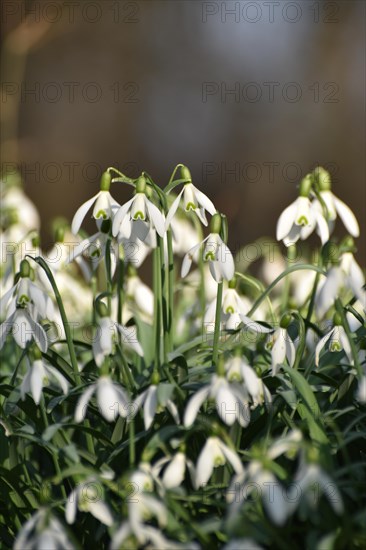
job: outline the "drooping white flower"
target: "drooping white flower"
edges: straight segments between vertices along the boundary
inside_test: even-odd
[[[254,408],[264,402],[268,405],[271,403],[272,399],[270,392],[263,382],[257,375],[253,368],[248,364],[245,358],[237,356],[233,356],[227,361],[225,363],[226,376],[229,382],[239,384],[240,391],[245,397],[246,402],[251,398],[250,408]],[[248,423],[249,421],[249,410],[247,407]]]
[[[327,273],[326,279],[320,287],[316,297],[316,309],[318,317],[323,317],[330,307],[332,307],[336,298],[337,298],[342,287],[349,288],[358,299],[366,311],[366,290],[363,288],[365,284],[365,278],[362,270],[353,256],[352,252],[346,252],[342,254],[339,265],[332,266]]]
[[[74,550],[75,546],[68,537],[65,529],[58,519],[52,515],[49,508],[41,507],[21,528],[14,543],[13,550],[63,550],[67,548],[69,550]]]
[[[85,482],[78,484],[76,488],[69,494],[65,508],[65,517],[68,524],[73,524],[76,518],[77,510],[90,513],[98,520],[105,525],[110,526],[113,524],[113,517],[109,507],[103,500],[103,491],[101,481],[96,478],[88,478]]]
[[[228,462],[233,468],[235,473],[239,475],[244,472],[244,468],[237,453],[226,445],[217,437],[209,437],[206,442],[198,458],[196,466],[196,488],[203,486],[207,483],[216,467],[225,465]]]
[[[234,260],[231,252],[218,233],[211,233],[202,241],[189,250],[183,259],[181,270],[181,277],[184,278],[188,273],[194,259],[197,261],[197,256],[201,247],[205,243],[202,253],[204,262],[209,262],[210,273],[216,282],[220,282],[224,279],[229,280],[233,278],[235,270]]]
[[[64,394],[67,395],[69,384],[65,377],[54,367],[48,364],[43,360],[39,358],[34,361],[29,367],[25,376],[20,386],[20,393],[23,400],[25,399],[25,394],[29,392],[31,393],[34,401],[38,405],[40,401],[42,392],[44,386],[49,385],[52,380],[55,383],[60,386]]]
[[[136,186],[136,193],[134,197],[126,203],[121,206],[114,217],[112,228],[113,235],[120,240],[125,239],[129,240],[132,235],[138,237],[141,241],[145,242],[149,234],[150,228],[155,229],[159,236],[163,237],[165,233],[165,220],[163,215],[160,211],[147,197],[145,193],[146,189],[146,183],[145,179],[142,175],[137,181]]]
[[[321,351],[329,341],[328,348],[330,352],[338,352],[343,350],[348,360],[351,365],[353,364],[353,360],[351,348],[348,338],[344,328],[340,325],[335,325],[325,336],[320,339],[316,347],[315,352],[315,365],[319,367],[319,360]]]
[[[86,389],[79,399],[75,412],[75,422],[80,422],[85,418],[87,406],[93,394],[96,392],[98,406],[101,413],[106,420],[110,422],[114,421],[117,417],[119,415],[125,418],[130,414],[130,402],[127,394],[123,388],[112,381],[109,376],[104,375],[99,378],[95,384],[93,384]]]
[[[228,330],[237,330],[242,323],[247,328],[259,334],[268,333],[273,330],[250,319],[246,314],[250,306],[250,302],[240,297],[235,288],[231,288],[229,282],[229,288],[225,289],[223,293],[222,309],[221,316],[224,327]],[[216,305],[217,301],[215,298],[207,309],[204,318],[204,324],[206,329],[211,329],[206,332],[214,332]]]
[[[99,319],[92,345],[93,355],[98,368],[102,366],[104,359],[112,353],[114,343],[119,333],[122,335],[122,344],[135,351],[138,355],[143,356],[143,351],[136,334],[136,326],[126,327],[113,321],[109,316],[104,316]]]
[[[120,206],[118,202],[112,197],[109,191],[111,180],[110,173],[106,172],[102,175],[100,191],[90,199],[81,205],[74,215],[71,226],[72,233],[77,234],[86,215],[91,206],[94,204],[93,213],[94,220],[105,220],[112,219]]]
[[[296,349],[294,344],[287,330],[287,328],[280,326],[274,333],[270,338],[270,343],[268,344],[271,348],[272,376],[275,376],[278,372],[279,368],[284,362],[287,357],[288,364],[292,367],[295,361]]]
[[[329,173],[323,167],[318,167],[314,172],[319,184],[319,193],[326,206],[329,226],[331,231],[333,230],[335,221],[338,214],[341,219],[348,232],[354,237],[359,237],[359,226],[356,218],[352,210],[331,191],[331,178]],[[320,202],[318,207],[321,208]]]
[[[40,226],[40,217],[37,209],[34,204],[24,192],[22,188],[17,186],[11,186],[10,188],[0,189],[1,198],[0,199],[0,209],[1,225],[4,227],[8,227],[13,225],[17,225],[23,233],[33,230],[39,230]]]
[[[278,241],[282,240],[287,247],[295,243],[300,239],[304,240],[309,237],[316,227],[323,246],[329,239],[329,231],[327,223],[324,217],[310,200],[308,196],[300,196],[284,210],[280,216],[277,223],[276,237]]]
[[[341,515],[344,509],[342,498],[336,484],[324,471],[318,464],[313,463],[307,464],[303,462],[300,466],[292,484],[288,491],[288,505],[291,514],[297,507],[304,498],[310,508],[314,508],[318,507],[322,493],[327,497],[336,514]]]
[[[183,188],[173,202],[169,210],[166,220],[166,228],[168,228],[178,208],[181,201],[183,202],[183,207],[186,212],[193,211],[204,225],[207,226],[206,211],[213,215],[215,214],[216,208],[210,199],[190,182],[184,184]]]
[[[223,376],[219,376],[215,374],[212,377],[210,384],[204,386],[197,391],[190,399],[186,407],[184,418],[184,424],[186,428],[191,426],[195,420],[199,410],[202,405],[207,399],[215,400],[217,412],[223,422],[228,425],[233,425],[236,419],[243,428],[248,425],[250,417],[249,411],[250,403],[250,395],[245,386],[239,383],[231,383]],[[250,374],[245,371],[249,381],[249,386],[251,390],[257,392],[256,382]]]
[[[180,486],[184,480],[187,467],[193,483],[195,479],[195,469],[192,462],[183,451],[179,451],[171,457],[165,457],[157,462],[154,466],[158,474],[163,470],[162,481],[163,486],[168,489],[172,489]]]
[[[18,346],[24,349],[26,348],[27,344],[34,340],[42,352],[46,352],[48,345],[47,337],[45,332],[41,325],[33,318],[36,314],[31,306],[25,308],[17,308],[0,326],[0,351],[5,343],[7,335],[12,331],[13,337]]]
[[[111,541],[110,550],[119,550],[122,548],[136,548],[136,542],[147,544],[146,548],[158,550],[200,550],[201,547],[196,543],[179,543],[165,537],[160,529],[148,525],[142,524],[139,527],[139,536],[137,537],[134,533],[132,528],[128,522],[124,522],[114,534]],[[131,539],[131,546],[128,544]]]
[[[131,301],[131,309],[132,311],[136,309],[148,319],[150,320],[153,318],[154,308],[154,295],[151,289],[141,280],[137,274],[133,274],[127,277],[126,289],[126,293],[127,299]]]
[[[173,388],[170,384],[156,384],[152,383],[147,390],[135,398],[133,405],[135,415],[139,409],[143,406],[144,425],[146,431],[150,428],[156,414],[166,408],[172,416],[177,425],[180,421],[178,410],[174,402],[170,399],[169,394]],[[159,391],[159,385],[161,390],[167,388],[169,392]]]
[[[258,492],[256,493],[261,496],[264,508],[269,517],[274,524],[280,526],[284,525],[289,515],[289,508],[286,501],[284,488],[272,472],[267,469],[257,460],[251,461],[247,470],[240,475],[233,478],[231,485],[227,494],[227,499],[230,504],[230,515],[236,515],[241,506],[249,497],[253,490]]]
[[[108,241],[110,240],[108,233],[101,230],[72,247],[67,263],[71,263],[75,260],[80,261],[84,255],[91,260],[92,268],[94,272],[100,263],[106,258]],[[116,269],[118,257],[118,244],[113,241],[110,244],[109,248],[111,271],[112,278]]]

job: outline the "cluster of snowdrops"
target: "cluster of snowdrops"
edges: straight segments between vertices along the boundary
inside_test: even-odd
[[[40,216],[14,174],[1,183],[0,418],[0,536],[5,548],[23,549],[122,548],[178,549],[343,548],[366,548],[366,465],[364,447],[366,435],[366,382],[365,277],[353,254],[360,227],[351,209],[333,193],[329,172],[318,167],[299,182],[297,198],[279,215],[276,239],[260,239],[255,243],[260,257],[253,268],[247,244],[234,256],[228,246],[228,220],[193,182],[188,167],[178,164],[165,188],[158,186],[145,171],[135,180],[110,167],[102,174],[99,192],[79,207],[70,225],[62,218],[54,220],[55,243],[52,250],[42,251],[39,235]],[[90,212],[96,229],[90,237],[82,228]],[[336,224],[345,231],[338,241],[332,235]],[[115,197],[128,192],[131,196],[122,204]]]

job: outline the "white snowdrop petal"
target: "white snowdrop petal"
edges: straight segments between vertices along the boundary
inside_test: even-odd
[[[199,204],[212,216],[215,214],[216,210],[215,206],[212,202],[205,194],[192,184],[193,191],[196,198]]]
[[[207,483],[211,476],[214,468],[214,458],[215,446],[213,440],[213,438],[209,438],[206,443],[199,456],[196,466],[196,477],[195,484],[197,489]]]
[[[178,209],[182,194],[184,191],[184,186],[183,188],[178,195],[174,200],[168,212],[166,219],[165,226],[166,230],[168,229],[173,218],[176,213],[177,209]]]
[[[283,240],[289,233],[293,225],[295,217],[297,210],[297,204],[295,200],[294,202],[287,207],[281,214],[278,220],[277,224],[276,233],[276,237],[278,241]]]
[[[216,395],[216,406],[217,412],[220,417],[224,423],[230,426],[233,425],[239,413],[239,405],[237,397],[230,391],[229,386],[226,382],[220,385]]]
[[[148,430],[153,422],[154,417],[156,413],[158,403],[157,398],[157,386],[154,385],[150,387],[147,393],[144,405],[144,421],[145,429]]]
[[[113,236],[117,236],[120,230],[120,227],[131,206],[134,201],[135,197],[133,197],[133,198],[121,206],[116,213],[113,220],[112,226],[112,230]],[[128,235],[127,239],[130,236]]]
[[[96,200],[99,196],[101,192],[98,192],[97,194],[90,199],[83,203],[76,212],[73,218],[71,226],[71,230],[74,235],[76,235],[77,234],[86,215],[86,214]]]
[[[113,517],[108,506],[104,502],[100,500],[96,500],[95,502],[89,502],[88,507],[89,512],[97,519],[102,523],[110,527],[113,523]]]
[[[46,373],[41,360],[36,360],[33,364],[31,368],[30,376],[29,381],[31,393],[34,400],[37,405],[39,404],[42,392],[43,384],[43,379]]]
[[[82,421],[85,418],[87,405],[90,399],[96,388],[95,389],[95,384],[93,384],[83,392],[78,401],[75,411],[75,422],[78,423]]]
[[[333,195],[335,207],[345,227],[350,234],[354,237],[359,237],[360,231],[358,222],[354,214],[350,208],[342,201],[340,199]]]
[[[180,452],[175,455],[170,463],[165,470],[162,478],[164,486],[169,489],[180,486],[184,479],[185,473],[185,455]]]
[[[190,399],[187,405],[184,416],[184,425],[186,428],[192,425],[195,419],[202,404],[208,396],[210,391],[210,386],[205,386],[196,392]]]
[[[315,352],[315,365],[319,367],[319,363],[320,353],[323,348],[334,332],[334,328],[329,332],[325,335],[325,336],[321,338],[316,347]]]
[[[166,231],[165,226],[165,220],[163,215],[157,207],[150,201],[146,198],[146,204],[148,211],[151,222],[152,221],[153,225],[160,237],[164,237],[165,231]]]

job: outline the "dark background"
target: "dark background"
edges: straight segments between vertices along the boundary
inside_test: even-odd
[[[23,174],[27,192],[38,206],[45,225],[44,240],[50,242],[49,223],[53,216],[62,215],[71,218],[78,205],[97,191],[100,172],[112,164],[134,178],[144,169],[161,185],[165,185],[174,166],[181,161],[189,166],[196,184],[210,195],[218,209],[226,213],[230,223],[230,243],[233,249],[264,235],[274,236],[276,221],[283,208],[296,197],[296,186],[302,176],[319,164],[329,168],[333,176],[334,192],[353,209],[361,225],[358,260],[365,265],[365,220],[366,198],[365,175],[365,1],[229,2],[171,1],[149,0],[130,2],[102,0],[89,2],[3,0],[1,8],[2,63],[2,167],[11,171],[16,164]],[[121,201],[127,199],[131,190],[120,186],[112,193]],[[341,236],[346,232],[339,221],[337,233]]]

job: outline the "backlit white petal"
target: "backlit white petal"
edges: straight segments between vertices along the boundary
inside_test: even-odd
[[[97,519],[105,525],[110,526],[113,524],[113,517],[108,507],[104,502],[99,500],[89,502],[88,508],[89,512]]]
[[[163,483],[165,487],[169,489],[180,486],[184,479],[186,466],[185,457],[184,453],[178,452],[173,458],[172,460],[165,470],[163,476]]]
[[[91,207],[92,205],[100,195],[101,192],[98,192],[97,194],[90,199],[83,203],[76,212],[74,216],[72,221],[71,228],[72,233],[76,235],[77,234],[86,215],[86,214]]]
[[[208,396],[210,391],[210,387],[206,386],[197,391],[190,399],[187,405],[184,416],[184,425],[186,428],[192,425],[195,419],[202,404]]]
[[[148,390],[144,405],[144,425],[146,430],[149,429],[153,421],[154,417],[156,413],[158,403],[157,398],[157,386],[153,385]]]
[[[165,224],[165,228],[168,229],[173,218],[179,206],[179,205],[184,188],[183,188],[176,198],[173,202],[169,210],[167,215]]]
[[[196,187],[192,184],[194,194],[198,202],[203,208],[209,212],[212,217],[216,213],[216,209],[214,205],[210,199],[202,192]]]
[[[149,213],[150,220],[152,221],[153,225],[160,237],[163,237],[165,233],[166,229],[165,228],[165,220],[163,215],[157,207],[150,201],[145,197],[146,201],[147,208]]]
[[[315,350],[315,365],[318,366],[319,366],[319,362],[320,352],[323,348],[332,335],[333,335],[335,328],[334,328],[323,337],[321,339],[318,343]]]
[[[78,423],[82,421],[85,417],[86,413],[87,405],[90,399],[96,388],[96,384],[93,384],[83,392],[78,401],[75,411],[75,422]]]
[[[355,216],[352,211],[345,203],[335,196],[333,194],[336,209],[345,227],[350,234],[354,237],[359,237],[360,232],[359,225]]]
[[[114,217],[112,227],[112,232],[115,237],[118,233],[119,233],[121,225],[134,200],[135,196],[132,199],[128,201],[119,208]],[[129,239],[129,235],[125,237]]]
[[[277,240],[283,240],[289,233],[294,223],[295,218],[297,210],[297,204],[295,200],[294,202],[287,207],[281,214],[277,222],[276,235]]]

